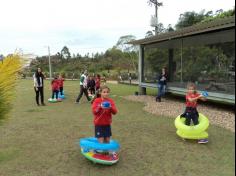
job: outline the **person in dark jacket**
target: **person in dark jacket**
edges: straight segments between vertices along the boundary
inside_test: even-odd
[[[44,81],[45,77],[43,73],[42,72],[41,68],[38,68],[36,72],[35,72],[33,76],[34,82],[34,88],[36,95],[36,102],[38,106],[40,105],[39,102],[39,95],[41,99],[41,105],[45,106],[44,99]]]
[[[167,83],[167,75],[166,68],[162,68],[162,71],[158,78],[158,93],[156,99],[157,102],[161,102],[161,97],[163,97],[165,95]]]
[[[90,75],[87,83],[88,92],[89,90],[91,94],[94,95],[95,93],[95,81],[93,77],[91,76]]]

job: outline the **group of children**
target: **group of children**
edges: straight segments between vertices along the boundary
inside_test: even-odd
[[[112,115],[114,115],[118,112],[115,104],[113,100],[109,96],[110,90],[108,86],[104,85],[100,87],[100,75],[96,75],[95,79],[91,76],[87,77],[87,70],[82,75],[80,81],[80,93],[78,97],[76,102],[78,102],[84,93],[92,105],[92,112],[94,116],[95,136],[101,143],[109,143],[112,133],[111,131]],[[197,109],[197,101],[200,100],[206,101],[206,99],[203,95],[198,93],[196,89],[196,85],[193,83],[189,83],[187,86],[186,101],[186,105],[185,112],[180,116],[186,118],[185,124],[189,126],[192,120],[194,125],[199,125],[199,119],[198,121],[199,115]],[[51,82],[52,90],[52,99],[55,95],[57,100],[59,91],[63,96],[63,85],[64,79],[61,74],[59,77],[55,77]],[[201,139],[198,143],[206,143],[209,141],[206,139]],[[105,107],[101,104],[104,102],[108,102],[110,106]],[[94,98],[92,100],[87,96],[93,94]]]
[[[80,92],[79,96],[77,99],[78,103],[79,101],[84,92],[87,97],[89,96],[87,95],[94,95],[93,98],[88,100],[91,101],[92,106],[92,110],[94,117],[95,133],[95,137],[98,138],[99,142],[104,143],[109,143],[111,135],[112,135],[111,130],[112,115],[116,114],[117,113],[117,109],[114,102],[109,96],[110,90],[108,86],[104,85],[100,86],[100,76],[98,73],[95,78],[95,80],[93,76],[87,76],[87,71],[86,71],[81,75],[80,82]],[[63,79],[61,74],[58,79],[56,76],[52,81],[51,83],[52,91],[52,100],[56,95],[57,100],[58,96],[59,91],[62,95],[63,93],[63,87],[64,77]],[[110,105],[106,107],[103,106],[104,101]]]
[[[63,95],[64,94],[63,89],[64,83],[64,79],[61,74],[60,76],[59,74],[59,77],[56,76],[51,82],[52,94],[51,98],[54,99],[54,96],[57,100],[59,96],[58,96],[60,92],[60,95]]]
[[[91,101],[92,97],[94,97],[96,93],[96,91],[98,91],[100,87],[100,76],[98,73],[95,78],[95,80],[93,76],[87,76],[87,71],[86,71],[81,75],[80,82],[80,93],[78,97],[76,102],[80,102],[79,101],[83,94],[84,93],[89,101]],[[60,73],[59,77],[55,76],[53,80],[51,82],[52,95],[51,98],[54,99],[54,98],[58,99],[59,96],[58,96],[60,92],[60,96],[61,95],[65,94],[63,92],[64,80],[65,80]]]
[[[87,100],[91,102],[92,106],[92,112],[94,116],[94,120],[93,120],[95,128],[95,137],[99,139],[97,140],[102,143],[108,143],[110,142],[110,138],[112,134],[111,131],[112,115],[114,115],[117,113],[117,109],[114,102],[110,97],[109,99],[110,88],[106,85],[102,85],[101,87],[101,79],[99,74],[96,75],[95,80],[93,76],[88,76],[88,74],[86,70],[85,70],[81,76],[80,79],[80,92],[77,98],[75,103],[78,104],[83,94],[85,94]],[[109,105],[107,106],[103,106],[104,101],[105,102]]]
[[[95,81],[91,75],[87,78],[86,71],[85,76],[83,80],[80,80],[84,89],[88,91],[88,95],[93,94],[94,98],[90,100],[92,104],[92,110],[94,117],[95,133],[95,137],[98,138],[99,142],[104,143],[109,143],[111,135],[112,135],[111,131],[112,115],[115,115],[117,113],[117,109],[113,100],[109,96],[110,90],[108,86],[104,85],[100,87],[100,75],[97,75]],[[194,83],[190,83],[187,85],[186,102],[186,107],[184,113],[180,116],[186,118],[185,125],[190,126],[192,120],[194,125],[199,125],[199,119],[198,121],[199,115],[197,109],[197,101],[200,100],[206,101],[206,97],[198,93],[196,89],[196,85]],[[52,86],[53,92],[52,99],[55,93],[58,94],[59,90],[62,94],[63,90],[63,83],[64,79],[60,75],[58,79],[56,77],[52,82]],[[109,102],[110,107],[103,107],[102,104],[104,102]],[[206,143],[209,141],[206,139],[201,139],[197,142],[202,143]]]
[[[114,101],[110,98],[109,97],[110,89],[106,86],[102,86],[100,89],[100,96],[93,101],[92,106],[92,111],[94,115],[95,135],[96,138],[98,138],[99,142],[104,143],[109,143],[111,135],[112,135],[111,130],[112,115],[116,114],[117,110]],[[180,116],[185,118],[185,125],[190,126],[192,120],[194,126],[199,124],[199,115],[197,109],[197,101],[200,100],[206,101],[206,97],[205,97],[201,94],[197,92],[196,86],[194,83],[190,83],[187,85],[186,102],[186,107],[184,113]],[[108,109],[102,107],[102,102],[105,102],[103,101],[107,101],[112,105]],[[199,142],[197,143],[207,143],[209,139],[201,139],[197,141]]]
[[[80,92],[75,102],[77,104],[79,104],[80,99],[81,99],[84,93],[88,101],[91,101],[95,95],[98,91],[100,87],[101,78],[99,74],[96,75],[95,78],[92,76],[88,76],[88,74],[86,70],[85,70],[81,76],[80,79]]]

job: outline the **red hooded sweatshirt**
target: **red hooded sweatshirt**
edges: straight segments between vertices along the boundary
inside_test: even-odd
[[[95,81],[95,85],[96,89],[99,89],[100,87],[100,83],[101,79],[100,78],[96,78]]]
[[[60,78],[58,79],[59,87],[63,87],[64,83],[64,78]]]
[[[55,80],[52,80],[51,85],[53,91],[58,90],[59,90],[59,83],[57,79],[53,79]]]
[[[112,99],[108,98],[103,99],[103,98],[100,97],[95,99],[92,105],[92,110],[94,117],[94,125],[110,125],[112,122],[112,113],[114,116],[117,112],[117,110],[114,101]],[[111,106],[110,108],[106,109],[102,108],[101,105],[103,101],[107,101],[110,102]]]

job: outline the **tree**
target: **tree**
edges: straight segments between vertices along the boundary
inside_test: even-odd
[[[180,29],[181,28],[191,26],[195,24],[200,22],[205,19],[206,16],[210,16],[211,15],[211,11],[209,11],[205,13],[205,10],[203,10],[199,13],[197,13],[193,11],[191,12],[185,12],[185,13],[180,15],[179,19],[176,25],[175,24],[176,29]]]
[[[203,22],[209,21],[213,20],[217,18],[222,18],[235,15],[235,8],[224,12],[222,9],[216,10],[216,11],[214,14],[213,11],[207,11],[203,10],[198,13],[194,12],[195,11],[189,12],[185,12],[185,13],[180,15],[179,19],[176,25],[175,24],[176,29],[182,29],[180,28],[191,26],[198,23]]]
[[[110,73],[110,71],[113,67],[112,62],[112,58],[111,57],[107,57],[103,59],[101,64],[103,65],[101,66],[107,70],[107,73]]]
[[[60,58],[62,58],[61,54],[62,53],[58,52],[55,54]]]
[[[205,19],[200,22],[205,22],[214,20],[219,18],[223,18],[225,17],[234,16],[235,14],[235,8],[233,9],[231,9],[227,11],[223,11],[222,9],[216,10],[215,14],[211,13],[210,15],[205,17]]]
[[[110,57],[112,60],[114,62],[123,57],[124,56],[122,51],[121,50],[116,48],[117,47],[113,47],[113,48],[107,50],[104,55],[105,58]]]
[[[145,37],[146,38],[153,37],[154,35],[152,31],[147,31]]]
[[[175,30],[174,29],[170,23],[167,27],[166,32],[170,32]]]
[[[115,46],[116,48],[122,50],[120,51],[126,52],[137,51],[137,47],[136,47],[133,45],[128,43],[133,41],[136,40],[136,37],[132,35],[124,35],[126,36],[121,36],[117,42]]]
[[[61,55],[62,59],[70,59],[71,58],[71,54],[70,54],[68,46],[67,48],[65,45],[61,51]]]
[[[134,71],[137,72],[136,63],[135,65],[135,60],[137,60],[137,57],[134,57],[133,56],[131,53],[134,52],[136,53],[136,56],[137,56],[137,50],[138,52],[137,46],[135,46],[131,44],[128,43],[132,41],[133,41],[137,38],[135,36],[131,35],[124,35],[126,36],[121,36],[116,44],[116,46],[115,47],[126,53],[128,53],[133,66]]]
[[[165,32],[166,30],[163,24],[162,23],[158,23],[157,26],[157,33],[160,34]]]
[[[78,53],[76,55],[76,59],[81,59],[82,57],[82,55]]]

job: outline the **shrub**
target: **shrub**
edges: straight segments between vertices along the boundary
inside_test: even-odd
[[[21,67],[20,58],[18,55],[11,55],[7,57],[1,62],[0,63],[0,121],[7,117],[6,116],[6,115],[10,108],[12,98],[13,98],[14,93],[14,89],[16,85],[16,81],[19,76],[18,73],[19,72]]]

